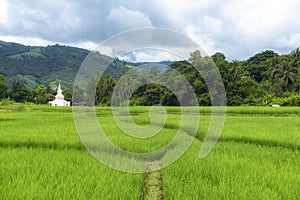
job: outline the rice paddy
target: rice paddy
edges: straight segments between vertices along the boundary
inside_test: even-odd
[[[0,199],[300,199],[300,144],[300,122],[300,107],[228,107],[226,119],[221,137],[211,152],[203,159],[199,159],[199,151],[211,119],[209,107],[200,108],[200,122],[193,143],[180,158],[168,166],[152,173],[127,173],[112,169],[100,162],[87,151],[79,137],[73,120],[72,109],[68,108],[31,105],[11,105],[0,107]],[[167,145],[175,136],[180,125],[181,114],[179,107],[164,107],[167,114],[166,121],[161,130],[155,135],[149,138],[136,138],[124,133],[115,122],[110,108],[96,107],[96,115],[98,120],[110,141],[126,151],[144,153],[155,151]],[[125,122],[131,117],[136,124],[147,126],[151,121],[148,113],[149,107],[131,107],[130,112],[133,116],[118,115]],[[192,120],[195,115],[194,111],[191,107],[190,113],[184,113]]]

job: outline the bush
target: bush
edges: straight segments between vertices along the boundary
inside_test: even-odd
[[[12,102],[8,99],[2,99],[0,103],[0,106],[6,106],[12,104]]]
[[[300,106],[300,95],[298,94],[289,94],[288,96],[282,97],[277,97],[273,95],[268,94],[264,97],[263,104],[269,105],[267,104],[278,104],[282,106]]]

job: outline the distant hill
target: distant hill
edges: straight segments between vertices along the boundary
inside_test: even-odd
[[[58,44],[46,47],[36,46],[27,46],[20,44],[0,41],[0,74],[4,75],[7,82],[9,84],[14,80],[24,82],[29,88],[35,88],[37,85],[42,84],[46,86],[54,87],[59,79],[65,87],[71,87],[74,81],[77,72],[81,64],[85,58],[90,52],[89,50],[73,47],[58,45]],[[105,73],[110,74],[116,77],[120,76],[136,64],[128,63],[102,55],[100,55],[102,59],[114,61]]]
[[[154,67],[161,71],[162,71],[166,70],[169,65],[170,65],[175,61],[162,61],[158,62],[141,62],[137,63],[137,65],[141,65],[146,66],[150,68]]]
[[[169,66],[170,64],[174,62],[175,61],[171,61],[167,60],[168,61],[153,62],[143,62],[139,64],[146,64],[149,65],[147,64],[154,65],[156,64]]]

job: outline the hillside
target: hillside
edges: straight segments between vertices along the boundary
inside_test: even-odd
[[[4,75],[7,82],[9,84],[14,80],[24,82],[29,88],[35,88],[37,85],[42,84],[46,86],[54,86],[57,82],[57,80],[61,80],[65,88],[66,87],[71,87],[77,72],[81,64],[85,58],[90,52],[89,50],[73,47],[58,45],[58,44],[46,47],[36,46],[27,46],[20,44],[0,41],[0,74]],[[121,75],[130,68],[131,64],[116,60],[106,73],[109,74],[113,74],[115,78]],[[113,59],[107,56],[101,55],[106,60]]]

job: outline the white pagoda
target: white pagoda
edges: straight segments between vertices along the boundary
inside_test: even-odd
[[[70,101],[68,101],[64,100],[64,94],[63,96],[61,86],[59,81],[59,83],[57,93],[57,95],[56,95],[54,100],[53,101],[49,101],[49,103],[53,106],[70,106]]]

